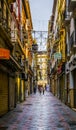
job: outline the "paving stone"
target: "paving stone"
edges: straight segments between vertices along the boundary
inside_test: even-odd
[[[76,112],[71,109],[64,104],[56,98],[53,94],[49,92],[45,92],[45,94],[43,95],[41,95],[38,93],[30,95],[23,103],[17,105],[17,107],[12,111],[11,111],[5,115],[0,118],[0,130],[76,130]]]

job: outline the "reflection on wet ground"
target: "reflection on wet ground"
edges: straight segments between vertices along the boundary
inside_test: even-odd
[[[18,104],[16,108],[12,111],[11,111],[4,116],[0,118],[0,130],[76,130],[76,112],[75,112],[66,106],[62,103],[55,97],[49,92],[45,92],[45,94],[40,95],[39,93],[33,94],[26,99],[26,101],[20,104]]]

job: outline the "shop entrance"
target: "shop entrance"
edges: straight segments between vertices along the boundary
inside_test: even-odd
[[[74,106],[76,109],[76,68],[73,72],[74,84]]]

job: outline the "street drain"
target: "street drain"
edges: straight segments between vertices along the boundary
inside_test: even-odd
[[[75,126],[76,125],[76,121],[70,121],[67,123],[71,126]]]
[[[16,110],[13,112],[19,112],[20,113],[24,111],[20,110]]]
[[[55,104],[52,106],[61,106],[61,104]]]
[[[7,127],[0,127],[0,130],[7,130],[9,128]]]
[[[58,124],[57,126],[58,128],[62,128],[64,127],[60,124]]]
[[[27,105],[33,105],[31,104],[24,104]]]
[[[76,130],[76,121],[69,121],[68,123],[72,130]]]

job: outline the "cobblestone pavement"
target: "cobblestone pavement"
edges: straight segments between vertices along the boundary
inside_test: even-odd
[[[0,118],[0,130],[76,130],[76,112],[72,110],[59,101],[59,100],[50,93],[46,91],[44,95],[40,95],[39,93],[35,94],[36,95],[33,94],[27,98],[25,102],[18,104],[16,108]]]

